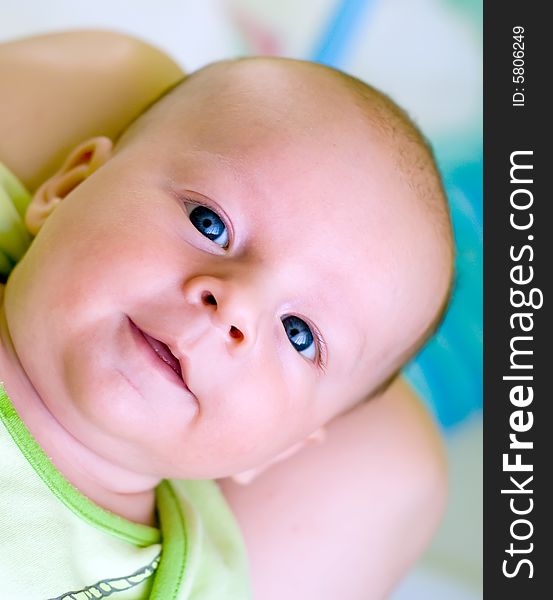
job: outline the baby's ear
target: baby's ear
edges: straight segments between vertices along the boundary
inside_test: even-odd
[[[36,235],[44,223],[60,202],[64,198],[83,181],[110,158],[113,146],[112,141],[108,138],[103,136],[89,139],[73,149],[59,170],[43,183],[36,191],[27,209],[25,217],[25,223],[31,235]]]
[[[319,444],[325,441],[326,437],[326,427],[321,427],[307,436],[304,440],[296,443],[289,448],[263,464],[256,468],[241,472],[231,477],[237,483],[245,485],[249,484],[259,475],[271,466],[280,462],[296,454],[305,447],[314,444]]]

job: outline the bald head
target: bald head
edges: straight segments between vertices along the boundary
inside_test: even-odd
[[[133,123],[119,140],[117,147],[124,148],[138,139],[162,144],[162,132],[192,122],[195,134],[188,139],[188,128],[182,126],[182,135],[192,147],[207,145],[221,157],[233,155],[235,160],[243,160],[250,171],[263,171],[263,161],[272,163],[274,173],[281,167],[289,180],[293,179],[290,169],[294,168],[299,180],[309,178],[307,168],[320,169],[320,183],[333,172],[337,161],[348,166],[347,181],[360,180],[356,192],[329,200],[350,207],[356,223],[350,227],[361,239],[363,231],[362,223],[379,222],[378,228],[370,233],[374,246],[362,246],[371,259],[384,265],[381,287],[388,286],[397,301],[393,304],[384,298],[379,310],[391,320],[403,319],[405,325],[403,338],[389,336],[389,347],[379,347],[379,355],[386,364],[378,380],[384,381],[412,356],[435,330],[447,302],[452,266],[453,248],[449,213],[440,177],[429,145],[407,114],[382,93],[357,79],[326,66],[287,59],[251,58],[214,63],[196,72],[170,90]],[[318,140],[317,148],[333,150],[332,159],[327,162],[323,153],[307,152],[291,166],[286,160],[288,147],[300,155],[301,140]],[[353,213],[354,194],[364,206]],[[425,245],[413,243],[412,235],[425,239]],[[343,239],[343,255],[353,253]],[[402,273],[393,270],[401,263],[405,267]],[[321,194],[314,185],[309,194]],[[363,200],[364,189],[372,196]],[[263,124],[263,135],[259,136],[259,124]],[[385,182],[376,186],[379,178]]]
[[[264,119],[286,120],[288,125],[295,116],[297,126],[306,129],[314,125],[314,100],[317,104],[317,110],[321,111],[320,100],[324,97],[327,105],[335,109],[349,103],[358,109],[357,118],[364,120],[396,165],[398,178],[414,192],[414,197],[426,207],[444,238],[445,245],[453,252],[450,217],[445,194],[430,144],[404,110],[379,90],[348,74],[321,64],[275,57],[250,57],[212,63],[188,76],[169,89],[127,128],[117,144],[123,144],[155,125],[157,120],[175,111],[186,111],[200,106],[206,115],[216,115],[222,110],[229,112],[245,103],[262,108]],[[337,115],[333,114],[319,114],[320,121]],[[355,121],[349,120],[349,126],[355,127]]]

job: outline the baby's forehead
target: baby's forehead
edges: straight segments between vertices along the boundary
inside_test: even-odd
[[[216,129],[216,136],[231,130],[237,141],[252,139],[252,127],[265,124],[265,142],[270,141],[266,133],[271,130],[283,137],[287,134],[304,132],[310,135],[325,138],[329,130],[346,133],[363,119],[363,112],[355,101],[355,96],[337,73],[321,65],[283,59],[252,59],[244,61],[228,61],[211,65],[193,74],[148,111],[142,130],[148,130],[159,125],[182,131],[193,123],[196,131],[208,136]]]
[[[233,98],[234,104],[206,107],[198,103],[193,111],[184,111],[166,123],[157,145],[168,147],[175,178],[181,173],[197,178],[226,203],[240,197],[242,210],[258,208],[259,219],[288,222],[291,245],[299,232],[306,247],[312,238],[332,240],[331,247],[341,248],[341,241],[349,243],[350,253],[354,253],[354,246],[365,246],[364,241],[372,227],[371,239],[376,240],[392,223],[395,207],[407,191],[396,180],[393,162],[383,150],[381,140],[373,136],[367,127],[361,128],[356,116],[325,101],[318,106],[304,106],[285,98],[282,102],[253,102],[249,96],[244,104]]]
[[[173,153],[203,152],[218,156],[221,163],[227,161],[239,176],[259,180],[292,195],[303,190],[323,200],[333,194],[333,201],[343,201],[351,205],[369,187],[375,187],[378,182],[395,178],[394,163],[383,137],[369,122],[350,91],[335,73],[322,66],[293,61],[250,60],[243,63],[217,64],[184,83],[180,89],[154,107],[145,128],[144,140],[157,148],[172,144]],[[336,183],[344,189],[336,195]]]
[[[211,95],[210,82],[189,96],[186,95],[169,110],[160,115],[161,124],[156,142],[158,146],[173,141],[185,153],[191,150],[219,155],[221,161],[227,160],[245,175],[255,175],[300,187],[313,184],[313,173],[317,174],[320,189],[324,189],[329,180],[365,186],[368,178],[372,181],[393,177],[393,163],[380,136],[373,131],[354,102],[339,86],[318,75],[319,83],[329,87],[317,95],[318,86],[306,85],[306,89],[294,93],[293,82],[284,77],[276,78],[279,85],[269,90],[249,79],[228,89],[222,88],[220,95]]]

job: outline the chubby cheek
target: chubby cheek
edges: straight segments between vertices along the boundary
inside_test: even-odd
[[[148,300],[155,294],[160,294],[166,285],[172,285],[179,272],[176,263],[179,257],[178,239],[164,228],[159,210],[157,218],[144,202],[135,204],[135,210],[131,213],[122,207],[125,203],[119,197],[110,208],[107,200],[94,204],[92,199],[83,195],[66,199],[67,205],[62,204],[32,246],[36,244],[34,272],[37,276],[37,294],[48,297],[50,307],[63,308],[76,319],[94,319],[108,311],[127,312],[134,303]]]
[[[312,391],[307,378],[298,378],[293,370],[275,360],[273,353],[267,352],[255,361],[245,362],[241,365],[230,365],[211,372],[211,378],[217,380],[206,390],[202,415],[206,428],[206,437],[213,451],[212,457],[214,461],[220,461],[225,472],[217,476],[223,476],[256,466],[280,453],[301,437]]]

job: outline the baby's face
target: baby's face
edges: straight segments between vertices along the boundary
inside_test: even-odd
[[[27,374],[55,417],[82,442],[117,463],[163,477],[219,478],[255,466],[294,444],[363,397],[405,347],[429,324],[445,292],[449,267],[426,216],[395,175],[392,162],[373,139],[354,108],[331,97],[314,101],[308,115],[283,97],[277,101],[252,97],[227,108],[193,103],[122,148],[60,203],[8,283],[8,317],[14,344]]]

